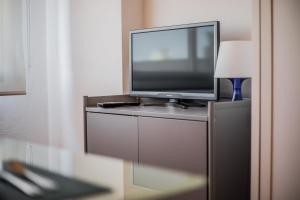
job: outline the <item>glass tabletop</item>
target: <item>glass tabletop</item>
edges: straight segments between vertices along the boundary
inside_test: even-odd
[[[173,170],[143,165],[137,163],[109,157],[79,153],[72,153],[66,150],[56,148],[42,145],[5,138],[0,138],[0,159],[5,161],[13,159],[21,161],[27,164],[39,167],[69,177],[73,177],[100,186],[106,186],[112,189],[112,193],[80,199],[91,200],[95,199],[104,200],[122,200],[147,199],[167,197],[205,187],[206,183],[206,177]]]

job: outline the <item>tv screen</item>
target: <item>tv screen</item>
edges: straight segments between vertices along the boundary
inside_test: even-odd
[[[171,98],[175,98],[216,99],[216,82],[214,78],[215,64],[218,45],[218,30],[217,23],[204,23],[184,26],[142,30],[131,32],[131,90],[133,94],[138,94],[142,96],[149,96]]]

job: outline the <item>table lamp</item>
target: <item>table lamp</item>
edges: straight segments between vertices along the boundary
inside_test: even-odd
[[[221,42],[217,61],[215,74],[215,78],[228,78],[232,82],[233,86],[233,94],[232,101],[243,100],[241,88],[243,81],[247,79],[247,78],[251,78],[251,67],[253,60],[252,46],[252,42],[248,41],[225,41]]]

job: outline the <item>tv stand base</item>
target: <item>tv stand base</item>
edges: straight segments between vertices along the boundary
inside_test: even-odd
[[[198,107],[205,107],[207,106],[206,103],[191,103],[183,102],[182,100],[176,99],[169,99],[169,102],[157,103],[143,103],[140,105],[145,106],[153,106],[170,107],[177,107],[182,109],[186,109],[193,106]]]
[[[188,104],[181,101],[182,100],[174,99],[169,99],[169,102],[166,103],[167,106],[176,107],[183,108],[181,109],[186,109],[190,106]]]

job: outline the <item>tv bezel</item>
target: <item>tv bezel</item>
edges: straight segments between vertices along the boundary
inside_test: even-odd
[[[184,99],[207,100],[218,100],[219,96],[219,80],[216,78],[214,78],[214,93],[198,93],[178,92],[152,91],[134,91],[132,88],[132,81],[133,83],[132,75],[133,71],[132,60],[132,34],[160,31],[173,30],[179,29],[194,28],[204,26],[214,26],[214,72],[216,68],[217,57],[220,41],[220,28],[219,21],[214,21],[212,22],[205,22],[189,24],[171,26],[151,28],[147,29],[134,30],[129,32],[129,89],[129,95],[134,96],[154,98],[158,98],[179,99]]]

